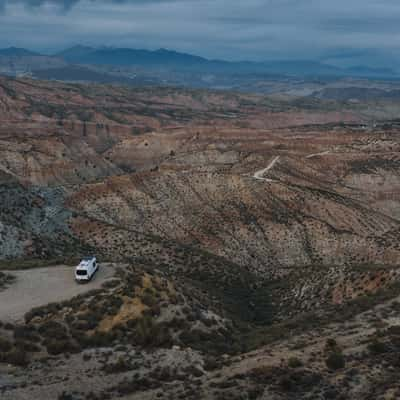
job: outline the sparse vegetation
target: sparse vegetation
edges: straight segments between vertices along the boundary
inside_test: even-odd
[[[79,296],[32,309],[26,313],[23,321],[0,323],[0,361],[7,372],[2,392],[8,396],[38,394],[52,386],[49,396],[62,399],[106,400],[126,395],[135,399],[146,398],[231,400],[268,398],[291,399],[346,399],[351,392],[354,398],[399,398],[398,380],[400,333],[395,323],[400,309],[400,274],[398,264],[400,229],[397,219],[398,141],[399,122],[393,121],[362,127],[373,106],[305,98],[273,97],[247,94],[170,88],[142,88],[110,87],[0,78],[5,116],[13,115],[17,122],[0,127],[2,171],[0,177],[0,290],[14,284],[8,270],[18,277],[36,268],[60,264],[75,265],[82,254],[93,253],[117,266],[114,277]],[[268,173],[269,182],[254,180],[253,173],[261,170],[279,155],[279,160]]]

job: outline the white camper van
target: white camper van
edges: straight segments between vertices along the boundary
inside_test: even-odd
[[[90,281],[98,269],[98,264],[95,256],[91,257],[85,257],[76,268],[75,273],[75,278],[77,282],[86,282]]]

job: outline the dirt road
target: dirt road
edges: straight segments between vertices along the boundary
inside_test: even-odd
[[[253,178],[258,179],[256,180],[261,180],[269,182],[273,182],[273,180],[268,178],[264,178],[263,176],[269,171],[273,168],[277,161],[279,160],[280,156],[278,156],[274,158],[267,167],[261,170],[254,173]]]
[[[16,281],[6,289],[0,292],[0,321],[7,322],[15,322],[21,320],[26,312],[33,308],[55,302],[66,300],[84,292],[101,287],[102,283],[114,275],[114,268],[111,264],[101,265],[99,270],[90,283],[84,284],[79,284],[74,281],[74,267],[58,266],[19,271],[13,271],[12,274],[16,277]]]
[[[306,156],[305,158],[308,159],[315,157],[326,155],[330,154],[330,150],[326,150],[328,151],[318,152],[320,153],[314,153]]]

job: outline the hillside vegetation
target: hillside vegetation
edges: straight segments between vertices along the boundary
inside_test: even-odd
[[[63,263],[72,264],[85,254],[96,254],[101,263],[110,262],[117,273],[100,288],[62,302],[45,305],[29,311],[22,322],[0,324],[0,362],[5,371],[4,385],[0,379],[1,398],[84,399],[177,399],[394,399],[398,397],[400,268],[400,123],[390,118],[399,108],[396,98],[354,103],[335,95],[334,99],[274,97],[216,91],[69,84],[0,77],[0,270],[0,290],[12,290],[14,281],[6,270],[24,270]]]

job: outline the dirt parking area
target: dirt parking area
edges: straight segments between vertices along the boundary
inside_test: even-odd
[[[15,276],[16,280],[6,289],[0,292],[0,321],[7,322],[16,322],[23,319],[25,313],[35,307],[42,306],[52,302],[57,302],[67,300],[79,294],[85,293],[90,290],[100,288],[103,283],[113,277],[115,270],[113,264],[102,264],[90,283],[82,284],[76,283],[74,279],[74,267],[64,265],[20,271],[12,271],[11,274]]]

